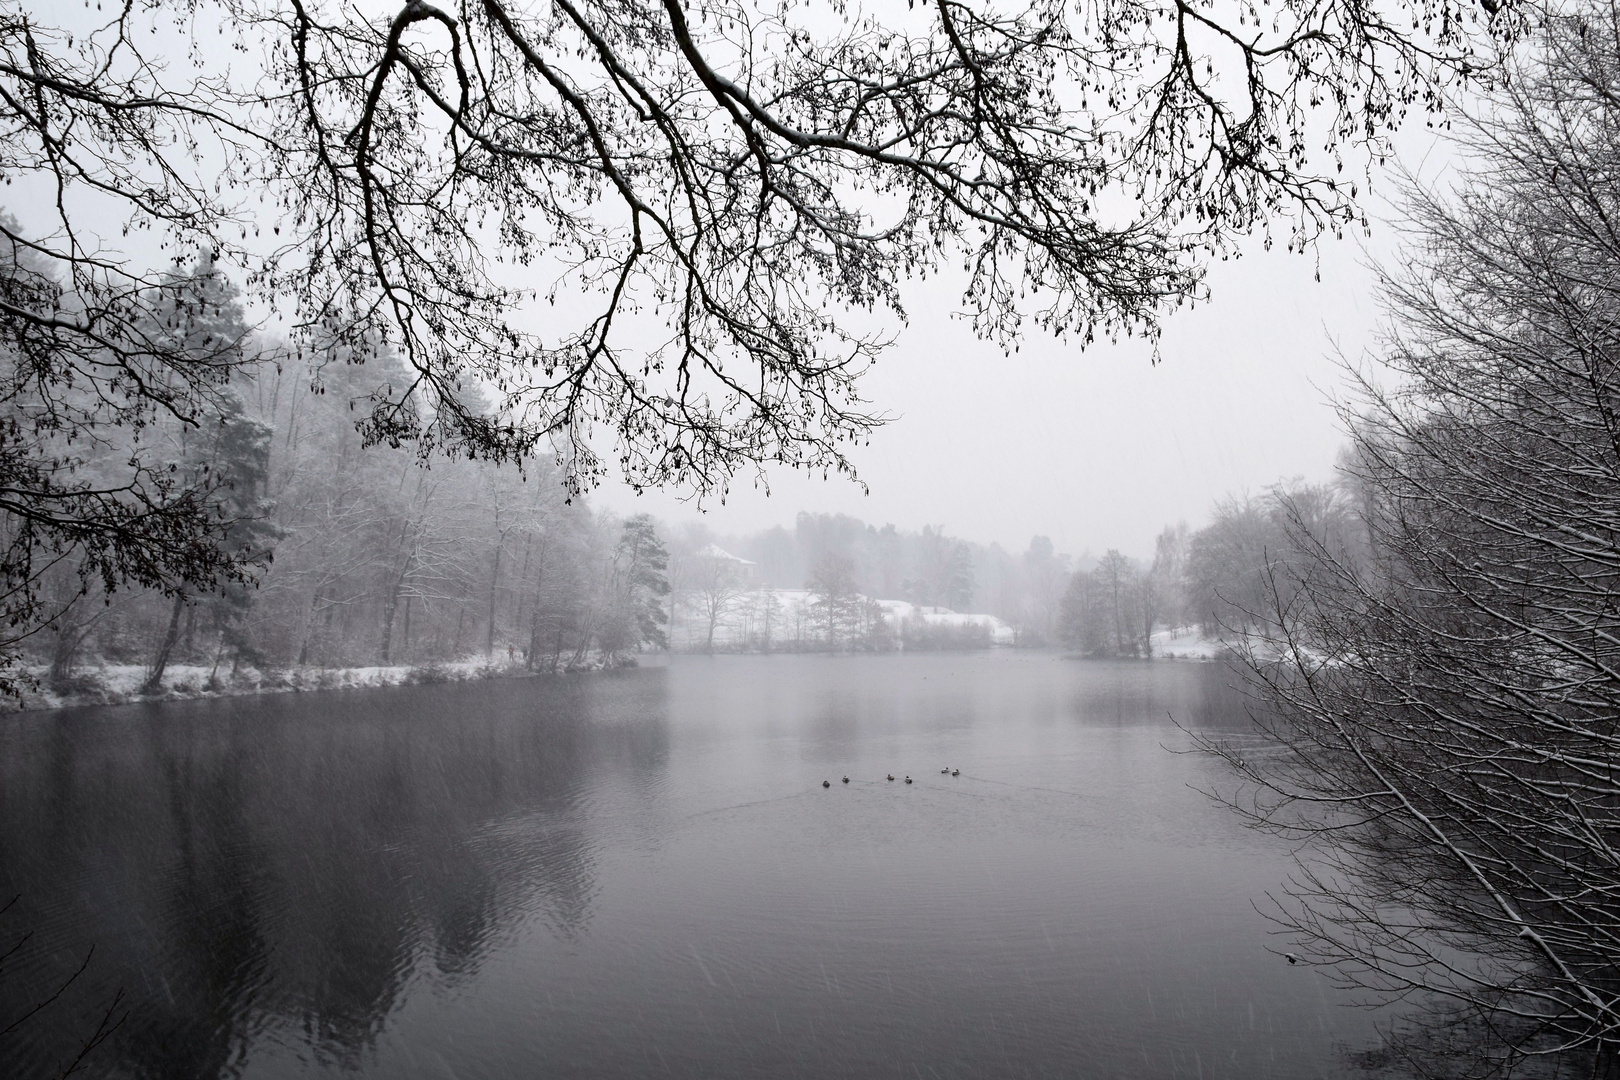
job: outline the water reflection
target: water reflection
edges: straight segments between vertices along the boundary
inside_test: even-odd
[[[649,791],[668,754],[663,672],[646,671],[587,681],[501,683],[93,711],[7,720],[0,745],[0,891],[21,896],[0,931],[36,931],[21,965],[0,979],[0,1015],[13,1016],[71,971],[91,943],[97,948],[92,968],[58,1007],[22,1029],[2,1052],[22,1076],[52,1075],[95,1022],[97,1005],[122,986],[129,1015],[98,1060],[123,1060],[120,1076],[209,1077],[236,1072],[246,1047],[268,1026],[296,1029],[318,1061],[352,1066],[418,980],[448,989],[474,980],[492,950],[531,914],[563,938],[581,935],[589,922],[596,854],[583,801],[603,773],[622,772]]]
[[[97,1060],[101,1076],[260,1080],[335,1074],[387,1077],[810,1077],[852,1075],[1276,1078],[1335,1075],[1338,1040],[1363,1038],[1367,1020],[1335,1008],[1319,978],[1274,956],[1249,902],[1285,876],[1287,856],[1204,800],[1212,762],[1164,752],[1183,738],[1170,720],[1242,732],[1244,709],[1219,670],[1183,664],[1080,664],[1041,654],[1002,652],[951,656],[690,658],[622,675],[227,701],[10,718],[0,725],[0,889],[23,895],[0,931],[38,930],[26,964],[0,977],[0,1015],[11,1015],[98,946],[93,969],[65,1001],[0,1045],[0,1075],[49,1076],[122,985],[131,1015]]]

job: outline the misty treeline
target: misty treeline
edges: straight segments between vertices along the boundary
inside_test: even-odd
[[[666,538],[644,514],[624,521],[592,512],[544,458],[519,469],[465,457],[424,458],[410,443],[367,446],[354,418],[410,371],[386,349],[296,348],[250,328],[237,289],[206,260],[126,300],[127,315],[167,357],[193,364],[195,377],[159,402],[111,409],[101,385],[57,368],[14,367],[7,445],[14,473],[33,472],[36,506],[13,490],[5,520],[10,583],[3,600],[8,652],[58,690],[91,689],[75,672],[102,663],[140,665],[142,689],[159,691],[172,665],[200,690],[289,669],[411,665],[431,679],[433,665],[470,660],[547,672],[622,661],[637,650],[671,645],[693,649],[794,650],[988,647],[988,623],[935,623],[884,612],[875,600],[902,600],[921,609],[989,613],[1012,627],[1018,646],[1067,644],[1093,656],[1145,656],[1154,626],[1216,625],[1258,593],[1265,558],[1279,553],[1277,515],[1252,503],[1223,505],[1204,530],[1166,529],[1147,567],[1110,551],[1100,560],[1072,559],[1039,535],[1020,553],[951,536],[942,527],[878,528],[846,516],[800,514],[794,526],[722,541],[695,525]],[[73,303],[49,265],[13,243],[7,285]],[[59,512],[67,494],[86,504],[79,521]],[[54,532],[37,526],[40,504],[50,508]],[[26,359],[27,335],[16,335],[12,355]],[[212,589],[186,581],[214,576]]]
[[[128,515],[117,543],[204,544],[212,531],[243,571],[211,591],[168,583],[161,574],[128,581],[106,573],[93,538],[75,547],[39,548],[22,515],[4,517],[14,567],[25,567],[8,596],[13,645],[59,689],[72,689],[76,667],[89,660],[142,665],[146,690],[157,690],[169,664],[204,665],[206,684],[230,682],[241,669],[431,664],[474,657],[540,671],[616,662],[645,645],[664,645],[667,553],[649,518],[602,516],[568,493],[547,461],[503,468],[462,457],[424,462],[407,446],[363,447],[353,413],[377,382],[403,378],[402,364],[385,353],[355,365],[340,346],[298,354],[272,339],[250,332],[233,285],[209,265],[175,278],[170,291],[143,296],[154,332],[171,336],[178,351],[215,359],[224,372],[184,416],[158,411],[130,423],[24,429],[29,403],[15,399],[9,440],[48,464],[51,475],[89,481],[87,490],[145,497],[154,510]],[[95,389],[68,385],[57,390],[56,411],[77,408]],[[164,512],[195,532],[169,536]]]
[[[1056,551],[1049,537],[1035,536],[1021,553],[949,535],[941,525],[903,531],[890,523],[878,528],[847,515],[799,513],[791,530],[780,526],[744,536],[718,537],[701,524],[677,530],[670,539],[674,637],[680,646],[710,651],[718,647],[747,650],[853,648],[864,649],[989,647],[991,639],[987,623],[947,625],[908,619],[873,606],[876,601],[902,601],[921,609],[994,615],[1013,628],[1018,645],[1040,646],[1055,643],[1058,605],[1074,560]]]
[[[992,642],[988,624],[935,625],[871,607],[874,601],[903,601],[920,609],[992,615],[1010,627],[1017,647],[1061,646],[1095,658],[1150,658],[1155,634],[1186,632],[1212,643],[1240,644],[1272,621],[1269,604],[1279,565],[1301,562],[1290,530],[1296,518],[1346,550],[1357,549],[1356,486],[1346,475],[1325,484],[1291,480],[1257,495],[1227,498],[1212,507],[1208,524],[1194,531],[1184,523],[1162,529],[1150,558],[1133,558],[1111,548],[1100,557],[1059,553],[1048,536],[1036,535],[1021,552],[950,535],[941,525],[903,531],[890,523],[878,528],[848,515],[799,513],[792,529],[778,527],[743,536],[717,536],[702,524],[676,529],[670,537],[671,638],[676,648],[734,651],[988,647]]]
[[[869,607],[873,601],[903,601],[920,609],[992,615],[1010,627],[1019,647],[1064,646],[1090,658],[1150,658],[1156,634],[1187,632],[1209,643],[1239,644],[1263,629],[1278,566],[1301,561],[1290,531],[1296,518],[1349,551],[1361,528],[1355,520],[1356,486],[1347,476],[1324,484],[1290,480],[1255,496],[1231,497],[1214,505],[1205,527],[1168,526],[1157,536],[1151,558],[1133,558],[1111,548],[1100,557],[1060,553],[1048,537],[1036,535],[1021,552],[953,536],[937,525],[910,532],[889,524],[879,528],[846,515],[799,513],[793,529],[778,527],[745,536],[718,537],[701,525],[678,529],[670,539],[672,636],[677,646],[702,650],[970,648],[990,646],[989,624],[933,625]]]
[[[1426,1005],[1400,1029],[1396,1045],[1423,1076],[1620,1076],[1620,246],[1620,8],[1600,1],[1548,11],[1533,46],[1510,58],[1504,79],[1459,128],[1456,171],[1445,191],[1413,187],[1405,208],[1406,257],[1382,281],[1391,319],[1379,369],[1356,370],[1342,412],[1352,439],[1335,490],[1284,491],[1224,513],[1233,550],[1265,550],[1254,573],[1218,589],[1223,624],[1238,627],[1267,743],[1215,743],[1247,786],[1233,801],[1258,825],[1290,837],[1301,853],[1300,871],[1277,913],[1305,961],[1323,965],[1340,981]]]
[[[1301,573],[1306,554],[1293,532],[1299,523],[1343,552],[1360,553],[1362,529],[1356,518],[1357,484],[1346,474],[1324,483],[1284,481],[1259,494],[1228,497],[1210,508],[1208,524],[1195,530],[1184,523],[1164,528],[1157,537],[1151,558],[1133,558],[1111,548],[1099,558],[1086,558],[1068,579],[1057,610],[1057,639],[1083,656],[1105,658],[1152,657],[1155,634],[1184,632],[1212,644],[1240,647],[1275,623],[1274,594],[1292,595],[1287,576]]]

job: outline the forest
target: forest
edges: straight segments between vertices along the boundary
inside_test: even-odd
[[[1011,13],[952,3],[826,20],[812,9],[752,12],[720,4],[571,4],[558,15],[491,0],[450,10],[412,2],[390,12],[226,0],[155,3],[106,10],[8,3],[0,13],[0,107],[10,216],[0,221],[0,398],[5,401],[0,683],[15,690],[25,652],[64,680],[87,655],[143,664],[154,688],[178,655],[217,678],[246,664],[423,662],[473,651],[527,666],[564,668],[659,643],[663,568],[645,525],[589,521],[578,498],[603,478],[721,497],[737,474],[762,465],[854,476],[853,448],[888,420],[860,388],[906,315],[900,283],[951,272],[966,328],[1010,351],[1035,327],[1082,345],[1124,335],[1156,336],[1163,316],[1206,293],[1204,268],[1256,234],[1294,250],[1365,221],[1356,186],[1324,175],[1313,142],[1380,158],[1408,114],[1433,116],[1500,43],[1515,41],[1529,24],[1516,13],[1456,19],[1445,0],[1393,0],[1402,16],[1293,4],[1265,43],[1237,31],[1250,15],[1174,5],[1163,21],[1122,0],[1081,16],[1050,3]],[[1044,640],[1055,632],[1048,582],[1018,598],[984,565],[981,598]],[[967,606],[963,573],[920,564],[866,588],[894,588],[933,606]],[[273,338],[245,337],[232,286]],[[823,604],[828,642],[848,618]],[[1222,62],[1191,63],[1190,40]]]
[[[1268,539],[1236,540],[1230,507],[1207,530],[1166,529],[1150,567],[1110,551],[1100,560],[1071,558],[1037,535],[1021,553],[952,536],[940,525],[909,532],[837,515],[799,513],[794,528],[718,538],[700,522],[671,530],[643,514],[622,519],[598,512],[562,481],[566,465],[545,457],[503,464],[466,456],[425,457],[408,443],[368,445],[354,418],[383,386],[407,377],[399,358],[379,350],[362,363],[347,347],[295,348],[250,326],[239,291],[224,272],[204,262],[138,298],[152,331],[178,353],[222,372],[186,415],[164,410],[114,425],[34,424],[20,392],[12,422],[13,450],[43,458],[55,483],[94,477],[100,500],[120,491],[137,496],[122,537],[103,547],[88,529],[54,543],[20,514],[4,520],[19,579],[9,596],[14,687],[93,699],[109,687],[108,667],[121,668],[125,693],[195,692],[330,685],[335,669],[406,668],[410,679],[465,677],[475,671],[555,672],[627,663],[641,650],[682,649],[806,650],[987,647],[993,641],[989,622],[943,623],[873,606],[895,600],[913,608],[994,616],[1021,646],[1066,645],[1095,656],[1147,656],[1154,625],[1188,625],[1198,597],[1216,597]],[[131,539],[151,542],[163,558],[198,558],[163,530],[182,512],[218,531],[232,566],[222,587],[209,590],[130,571]],[[94,396],[70,385],[53,391],[53,409],[91,414]],[[18,277],[60,288],[21,248],[12,247]],[[1211,609],[1197,616],[1213,633],[1220,615]]]
[[[204,263],[145,299],[155,329],[200,359],[227,352],[227,376],[209,393],[201,420],[160,415],[87,438],[72,427],[31,433],[61,475],[112,477],[135,458],[167,498],[190,499],[215,522],[245,571],[218,590],[175,587],[99,574],[95,548],[48,558],[32,569],[37,593],[13,593],[16,684],[70,697],[106,691],[108,666],[125,668],[125,690],[153,693],[330,685],[330,671],[393,666],[415,681],[491,672],[556,672],[628,663],[641,650],[746,651],[989,647],[993,621],[951,623],[910,612],[990,615],[1010,631],[1012,646],[1063,646],[1089,657],[1152,657],[1154,633],[1195,627],[1211,641],[1244,634],[1262,608],[1271,565],[1289,558],[1286,515],[1310,504],[1314,525],[1348,527],[1348,505],[1333,486],[1295,484],[1258,498],[1222,502],[1205,528],[1166,527],[1150,561],[1112,551],[1074,558],[1038,535],[1019,553],[949,535],[941,525],[908,532],[839,515],[800,513],[793,527],[720,538],[700,522],[672,529],[647,516],[599,514],[561,482],[562,466],[544,457],[504,465],[461,456],[426,460],[409,445],[367,446],[353,419],[379,383],[405,378],[399,360],[383,351],[361,364],[342,346],[297,350],[250,327],[238,291],[224,273]],[[7,520],[13,550],[35,538],[15,516]]]
[[[476,656],[505,668],[552,671],[619,662],[639,648],[664,643],[667,553],[647,517],[619,520],[597,515],[560,485],[556,468],[545,460],[501,467],[463,457],[425,462],[407,446],[364,447],[353,412],[378,375],[398,377],[386,355],[353,365],[339,347],[303,355],[249,330],[236,290],[224,275],[204,265],[152,300],[149,315],[160,331],[201,355],[225,348],[232,353],[228,376],[212,388],[200,417],[153,416],[141,422],[88,433],[72,427],[30,433],[63,476],[98,477],[105,489],[154,490],[208,518],[245,571],[213,591],[104,574],[93,545],[69,553],[50,550],[29,570],[36,591],[26,597],[13,592],[12,640],[33,671],[58,692],[73,693],[87,664],[136,665],[145,691],[160,692],[170,665],[187,665],[192,691],[261,684],[265,673],[289,669],[404,665],[426,668],[419,677],[434,678],[433,663]],[[14,553],[37,538],[14,515],[4,523]],[[112,479],[139,456],[142,472]],[[135,523],[150,529],[151,511]]]
[[[225,373],[192,418],[156,413],[140,422],[97,429],[43,428],[27,434],[58,476],[94,477],[188,507],[218,529],[241,570],[220,589],[203,589],[106,574],[93,546],[46,551],[26,572],[33,589],[13,592],[13,682],[71,697],[105,690],[107,667],[138,668],[138,693],[329,685],[322,671],[376,667],[408,668],[410,680],[465,677],[471,670],[553,672],[629,663],[638,651],[669,648],[671,622],[708,631],[700,644],[687,632],[676,647],[714,649],[717,627],[728,647],[762,650],[987,646],[987,630],[913,627],[907,642],[896,618],[870,607],[874,599],[998,616],[1017,629],[1019,645],[1055,644],[1058,603],[1072,564],[1041,536],[1019,555],[946,535],[943,527],[904,532],[839,516],[800,514],[794,528],[725,540],[739,556],[730,560],[701,523],[672,531],[642,514],[623,519],[596,511],[561,481],[562,466],[546,458],[502,464],[465,457],[424,458],[410,445],[366,446],[353,418],[380,380],[404,378],[397,359],[380,352],[361,364],[341,346],[298,350],[250,328],[239,294],[224,272],[203,264],[144,298],[154,330],[201,361],[225,354]],[[21,517],[6,519],[14,553],[39,540]],[[731,572],[742,559],[752,567],[746,579]]]
[[[17,629],[20,683],[39,682],[57,694],[94,693],[100,684],[86,669],[134,666],[143,692],[224,690],[322,684],[323,670],[405,667],[416,680],[487,671],[555,672],[626,663],[641,650],[749,651],[986,647],[993,642],[989,623],[940,624],[873,607],[875,601],[899,601],[918,609],[990,615],[1012,630],[1011,645],[1069,647],[1088,657],[1149,657],[1153,632],[1197,625],[1211,639],[1239,626],[1233,617],[1258,608],[1268,560],[1286,556],[1280,495],[1218,505],[1206,528],[1166,527],[1150,563],[1110,550],[1099,558],[1063,555],[1042,535],[1019,553],[949,535],[941,525],[906,531],[836,515],[800,513],[793,527],[719,538],[701,522],[672,529],[642,514],[623,519],[597,512],[560,482],[559,466],[541,457],[520,467],[454,457],[425,461],[410,446],[365,446],[353,416],[378,380],[403,377],[387,354],[356,365],[342,348],[297,351],[250,328],[237,291],[223,273],[204,265],[152,300],[151,318],[183,346],[202,354],[228,343],[233,363],[202,424],[162,417],[86,442],[71,430],[39,434],[64,473],[110,475],[138,449],[154,475],[213,515],[251,574],[216,591],[122,583],[97,574],[94,558],[54,558],[39,567],[36,605]],[[1311,488],[1326,514],[1345,512],[1326,488]]]

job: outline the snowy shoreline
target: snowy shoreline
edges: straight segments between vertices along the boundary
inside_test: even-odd
[[[280,669],[268,671],[244,667],[235,674],[217,673],[207,665],[172,664],[166,669],[160,692],[146,693],[141,689],[149,673],[143,664],[105,664],[78,669],[62,686],[52,686],[42,665],[27,670],[35,685],[21,689],[20,697],[0,701],[0,712],[25,712],[163,701],[441,684],[507,678],[531,678],[636,665],[634,660],[610,666],[599,661],[557,672],[528,670],[521,661],[500,663],[480,658],[451,662],[411,665],[381,665],[341,668]]]
[[[1157,631],[1150,636],[1150,645],[1153,658],[1200,661],[1214,661],[1222,658],[1230,653],[1230,646],[1223,641],[1206,637],[1196,628],[1177,628],[1179,629]]]
[[[598,660],[557,672],[529,670],[521,660],[495,661],[485,658],[427,664],[261,670],[245,666],[233,674],[218,672],[206,664],[169,664],[158,693],[142,692],[149,671],[144,665],[107,663],[81,668],[61,685],[51,685],[45,665],[33,665],[26,671],[33,684],[22,689],[18,698],[0,700],[0,712],[20,712],[269,694],[426,685],[569,674],[638,666],[634,656],[613,665]],[[1228,649],[1223,643],[1203,637],[1195,630],[1159,631],[1152,636],[1153,659],[1207,662],[1221,658]],[[719,650],[736,654],[750,651],[730,648]],[[981,619],[985,616],[958,616],[965,619]],[[998,641],[994,648],[1009,647]]]

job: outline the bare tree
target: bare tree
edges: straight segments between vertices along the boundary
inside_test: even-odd
[[[782,613],[782,603],[774,586],[767,584],[754,592],[755,602],[753,614],[758,646],[761,650],[768,653],[772,651],[773,643],[773,634],[780,624]]]
[[[632,483],[721,487],[736,468],[764,459],[848,469],[842,445],[877,424],[855,386],[882,339],[852,329],[837,307],[899,309],[898,283],[909,274],[965,266],[967,301],[980,332],[1010,343],[1026,316],[1060,333],[1151,331],[1162,308],[1200,290],[1200,265],[1235,235],[1289,220],[1292,244],[1353,221],[1355,186],[1324,167],[1350,144],[1374,148],[1412,105],[1438,110],[1445,83],[1470,69],[1481,20],[1443,0],[1389,0],[1381,5],[1285,0],[1262,21],[1245,5],[1109,0],[1078,13],[1053,0],[1011,10],[953,0],[838,16],[809,5],[565,0],[540,12],[493,0],[440,7],[417,0],[364,17],[354,7],[276,0],[122,6],[101,25],[66,25],[14,0],[0,18],[0,100],[10,174],[64,192],[47,220],[5,234],[55,267],[79,308],[60,312],[24,296],[8,308],[22,331],[190,371],[100,328],[134,326],[121,307],[149,283],[138,262],[87,225],[93,203],[179,250],[215,254],[247,270],[256,296],[287,305],[295,323],[355,349],[398,348],[407,376],[375,386],[361,422],[370,439],[508,458],[563,442],[576,484],[604,468],[584,434],[594,424],[614,434],[619,466]],[[140,25],[171,13],[211,34],[187,42]],[[533,299],[562,300],[540,333],[522,312]],[[526,286],[496,265],[531,266]],[[1489,27],[1510,34],[1517,22],[1499,13]],[[234,45],[250,59],[227,67]]]
[[[807,587],[811,595],[810,612],[820,631],[826,647],[835,650],[848,641],[850,635],[858,631],[863,603],[854,576],[853,564],[848,558],[834,554],[826,554],[813,567]]]
[[[1057,554],[1049,537],[1035,536],[1021,559],[1024,600],[1029,643],[1041,645],[1057,638],[1061,599],[1070,576],[1068,558]]]
[[[1473,164],[1450,197],[1415,193],[1410,213],[1416,239],[1411,257],[1386,283],[1396,319],[1384,360],[1398,375],[1391,391],[1364,380],[1351,407],[1356,450],[1348,459],[1364,529],[1324,529],[1320,508],[1284,500],[1294,556],[1274,565],[1269,592],[1276,629],[1250,656],[1269,727],[1287,752],[1254,756],[1235,744],[1221,749],[1259,793],[1248,809],[1256,823],[1302,839],[1308,856],[1281,915],[1301,938],[1304,959],[1329,966],[1344,982],[1392,993],[1422,993],[1473,1039],[1460,1069],[1510,1072],[1538,1059],[1594,1077],[1620,1070],[1620,750],[1620,413],[1620,236],[1612,229],[1620,208],[1620,8],[1596,3],[1556,14],[1464,142]]]
[[[711,543],[686,561],[685,573],[689,583],[690,595],[689,603],[693,606],[703,628],[705,652],[713,652],[716,634],[732,615],[746,592],[738,561]]]
[[[1266,591],[1273,566],[1289,545],[1275,498],[1264,496],[1226,497],[1213,508],[1211,523],[1196,533],[1190,540],[1185,573],[1191,613],[1209,637],[1245,634],[1269,613]]]
[[[1142,582],[1142,612],[1148,657],[1151,658],[1153,629],[1162,622],[1174,629],[1184,626],[1186,621],[1185,569],[1190,533],[1184,522],[1163,529],[1156,539],[1154,559]]]
[[[1062,600],[1059,631],[1062,641],[1087,656],[1113,658],[1142,656],[1149,646],[1150,634],[1144,638],[1143,574],[1118,550],[1110,549],[1093,569],[1074,573]]]

